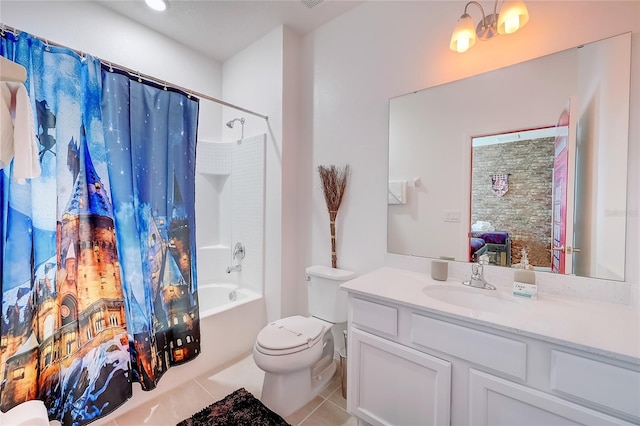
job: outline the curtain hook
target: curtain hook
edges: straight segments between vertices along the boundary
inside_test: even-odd
[[[47,39],[44,39],[45,46],[45,50],[49,52],[51,50],[50,47],[49,43]]]
[[[113,72],[114,71],[112,65],[112,63],[110,62],[108,63],[109,67],[109,69],[108,67],[109,72]]]
[[[166,91],[168,90],[166,81],[164,81],[164,85],[163,90]]]
[[[137,70],[137,75],[138,79],[137,77],[138,82],[140,82],[141,84],[142,80],[139,70],[138,72]]]
[[[5,37],[6,33],[5,35],[5,24],[3,23],[1,24],[0,25],[0,36]]]

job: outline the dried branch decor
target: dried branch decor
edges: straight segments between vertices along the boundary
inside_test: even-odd
[[[322,187],[330,219],[331,245],[331,251],[332,267],[337,269],[336,238],[336,232],[335,223],[338,211],[342,202],[351,168],[347,165],[341,168],[332,165],[330,166],[319,166],[318,170],[321,180]]]

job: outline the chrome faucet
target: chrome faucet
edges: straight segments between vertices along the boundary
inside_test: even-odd
[[[234,248],[233,253],[233,259],[236,259],[243,260],[246,254],[244,245],[240,242],[237,242]]]
[[[477,263],[472,264],[472,269],[471,280],[462,282],[464,285],[476,288],[481,288],[491,290],[496,290],[495,286],[488,283],[485,279],[483,275],[484,264],[485,265],[489,264],[488,256],[484,254],[479,258]]]
[[[236,272],[240,272],[242,270],[242,266],[239,262],[239,264],[232,266],[227,267],[226,269],[226,273]]]
[[[227,267],[226,271],[227,273],[236,272],[240,272],[242,269],[241,262],[244,258],[246,254],[244,245],[240,242],[237,242],[234,247],[232,254],[232,259],[238,259],[238,264]]]

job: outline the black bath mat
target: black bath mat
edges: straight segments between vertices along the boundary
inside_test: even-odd
[[[180,422],[177,426],[277,426],[291,426],[281,417],[269,409],[244,388],[240,388],[219,401],[198,412],[191,417]]]

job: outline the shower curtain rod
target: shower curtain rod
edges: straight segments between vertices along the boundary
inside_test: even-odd
[[[157,78],[140,72],[125,66],[114,63],[98,58],[103,65],[108,66],[110,70],[116,69],[128,73],[130,76],[150,81],[164,87],[170,87],[181,91],[193,96],[211,101],[222,105],[228,107],[268,120],[268,116],[256,112],[216,98],[166,81]],[[33,37],[43,42],[47,46],[53,46],[67,48],[83,58],[88,55],[86,53],[48,40],[39,36],[35,36],[29,33]],[[4,36],[7,31],[17,36],[22,32],[26,32],[4,24],[0,24],[0,36]]]

